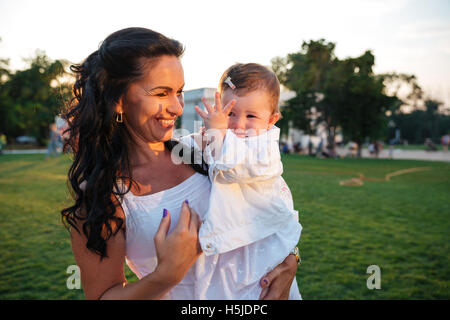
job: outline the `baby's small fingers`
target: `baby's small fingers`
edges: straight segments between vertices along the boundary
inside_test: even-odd
[[[195,105],[197,106],[194,107],[196,111],[200,116],[201,117],[204,119],[206,119],[208,115],[207,114],[205,111],[201,110],[199,106]]]
[[[228,103],[223,109],[223,113],[224,113],[228,114],[232,109],[235,105],[236,104],[236,100],[234,99]]]
[[[208,112],[208,113],[212,113],[214,110],[214,108],[207,102],[206,98],[202,97],[201,100],[203,103],[205,107]]]
[[[222,105],[220,97],[220,93],[218,92],[216,92],[215,95],[215,103],[216,111],[221,112],[222,112]]]

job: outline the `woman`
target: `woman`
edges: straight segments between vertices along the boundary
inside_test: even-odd
[[[50,130],[49,137],[48,147],[46,157],[47,161],[51,156],[57,156],[58,154],[58,149],[57,151],[59,138],[60,136],[55,123],[51,123],[49,127]]]
[[[74,161],[69,171],[69,179],[76,203],[61,212],[71,228],[72,247],[77,264],[81,270],[81,278],[86,299],[192,299],[195,285],[195,275],[192,267],[198,257],[202,257],[198,239],[198,232],[202,215],[206,212],[210,187],[205,168],[200,165],[175,164],[171,159],[171,150],[177,142],[171,140],[176,118],[182,114],[184,77],[180,59],[184,49],[180,43],[148,29],[128,28],[114,33],[105,39],[101,46],[80,65],[71,67],[77,75],[74,91],[75,97],[72,105],[65,115],[69,125],[70,138],[68,142],[74,153]],[[261,280],[262,287],[269,287],[264,299],[286,299],[297,268],[295,256],[289,255],[284,261]],[[124,275],[124,259],[140,280],[128,284]]]

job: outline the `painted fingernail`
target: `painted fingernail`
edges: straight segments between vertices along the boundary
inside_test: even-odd
[[[268,283],[267,279],[265,279],[262,281],[266,284],[268,284]]]
[[[163,212],[163,218],[167,216],[167,209],[164,209]]]
[[[187,199],[186,198],[185,203],[189,205],[189,203]]]

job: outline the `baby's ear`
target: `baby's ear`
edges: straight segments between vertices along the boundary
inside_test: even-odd
[[[269,120],[268,129],[270,129],[280,118],[280,114],[279,112],[275,112],[277,113],[273,113],[270,117]]]

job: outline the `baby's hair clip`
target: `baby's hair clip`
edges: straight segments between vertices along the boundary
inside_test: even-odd
[[[231,82],[231,78],[229,77],[228,76],[224,82],[228,84],[231,89],[235,89],[237,87]]]

